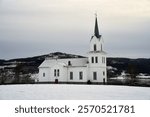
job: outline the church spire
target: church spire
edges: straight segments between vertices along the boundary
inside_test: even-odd
[[[99,35],[98,23],[97,18],[97,14],[95,14],[95,23],[94,36],[96,36],[98,38],[102,37],[100,36],[102,35]]]

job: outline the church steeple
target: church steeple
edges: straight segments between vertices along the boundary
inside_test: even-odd
[[[94,36],[96,36],[98,38],[102,37],[101,36],[100,34],[99,36],[99,31],[97,18],[97,14],[95,14],[95,23]]]

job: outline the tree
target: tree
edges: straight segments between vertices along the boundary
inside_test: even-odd
[[[5,70],[4,69],[0,69],[0,84],[4,84],[7,78],[5,72]]]
[[[21,81],[19,82],[23,83],[27,83],[28,84],[29,83],[33,83],[33,80],[31,78],[31,74],[24,74],[23,76],[22,74]]]
[[[17,63],[17,64],[14,70],[15,74],[15,79],[14,83],[20,83],[21,82],[20,75],[22,67],[23,66],[22,63]]]
[[[130,85],[134,85],[136,81],[137,72],[136,67],[134,64],[129,64],[128,67],[127,72],[129,73],[130,77],[130,83],[129,81]]]

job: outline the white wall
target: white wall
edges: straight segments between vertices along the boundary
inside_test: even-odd
[[[50,81],[50,68],[39,68],[39,82],[46,82]],[[45,77],[43,77],[43,73],[45,73]]]
[[[68,73],[70,69],[74,72],[75,77],[73,78],[76,78],[72,81],[81,82],[86,81],[86,79],[85,79],[87,75],[86,74],[86,70],[85,72],[86,67],[80,67],[82,66],[86,66],[87,64],[88,58],[74,58],[72,59],[47,59],[43,62],[44,64],[42,65],[41,63],[39,70],[39,82],[55,82],[55,79],[58,79],[59,82],[67,82],[68,80]],[[79,76],[79,75],[78,71],[82,71],[84,72],[83,75],[83,79],[82,81],[78,81],[77,79]],[[60,69],[59,70],[59,76],[54,76],[54,70]],[[69,67],[68,65],[68,61],[70,61],[71,65]],[[47,76],[43,77],[43,73],[47,74],[45,75]],[[48,66],[46,69],[45,66]]]
[[[71,82],[87,82],[87,67],[69,67],[68,70],[68,81]],[[79,78],[79,72],[83,72],[83,78],[81,81]],[[73,72],[73,80],[70,80],[70,72]]]
[[[104,78],[107,83],[107,77],[106,68],[104,67],[105,68],[101,67],[92,67],[87,70],[89,70],[88,75],[88,80],[89,78],[91,82],[103,82],[103,80]],[[97,80],[94,80],[93,77],[93,72],[97,72]],[[105,72],[104,76],[103,73],[103,72]]]
[[[98,66],[105,67],[106,67],[106,62],[107,62],[106,59],[106,54],[101,52],[96,52],[98,53],[94,52],[96,53],[92,52],[94,53],[89,53],[88,56],[89,66],[94,67]],[[95,58],[96,57],[98,57],[98,63],[96,63]],[[91,61],[92,57],[94,57],[94,63],[91,62],[92,60]],[[105,60],[104,59],[105,62],[102,62],[102,58],[103,56]]]
[[[94,44],[96,44],[97,50],[97,51],[101,51],[103,50],[103,42],[102,38],[99,39],[94,36],[90,41],[90,51],[94,51]],[[101,44],[102,46],[102,50],[101,49]]]
[[[88,79],[90,79],[90,81],[95,82],[103,82],[103,80],[104,78],[107,83],[107,77],[106,64],[107,60],[106,62],[106,52],[105,54],[103,46],[103,42],[102,38],[100,39],[99,39],[94,36],[91,40],[90,43],[90,52],[88,54],[88,62],[89,60],[88,69]],[[93,77],[93,72],[96,72],[97,74],[97,80],[94,80]],[[96,51],[94,51],[94,44],[96,44]],[[96,56],[98,58],[98,62],[96,64],[96,58],[95,60]],[[92,63],[92,56],[94,59],[94,63]],[[103,74],[104,71],[104,76]],[[102,49],[101,47],[102,45]]]
[[[58,79],[58,82],[66,82],[67,80],[67,68],[62,65],[58,64],[54,65],[51,69],[50,74],[50,81],[55,82],[55,79]],[[59,76],[55,75],[57,76],[54,76],[54,70],[57,69],[55,70],[59,69]]]

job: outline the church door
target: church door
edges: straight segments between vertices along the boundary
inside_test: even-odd
[[[55,79],[55,83],[58,84],[58,79]]]

